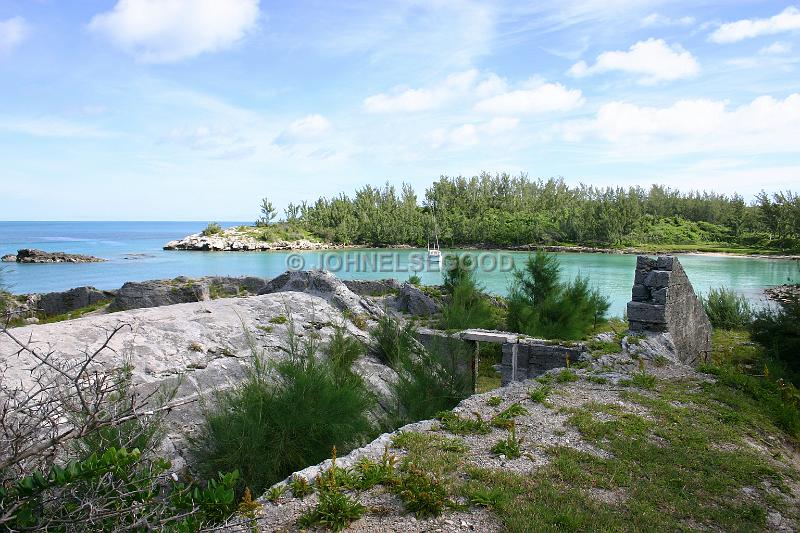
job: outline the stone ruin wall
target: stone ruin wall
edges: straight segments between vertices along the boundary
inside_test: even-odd
[[[627,310],[630,331],[634,333],[657,332],[668,332],[675,347],[679,360],[685,364],[696,365],[708,359],[711,348],[711,325],[701,303],[677,258],[669,256],[661,256],[654,258],[638,256],[632,292],[632,301],[628,303]]]

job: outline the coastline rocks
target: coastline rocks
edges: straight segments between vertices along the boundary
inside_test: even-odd
[[[343,283],[353,292],[361,296],[383,296],[389,294],[393,294],[398,292],[401,285],[396,279],[389,278],[378,280],[343,280]]]
[[[785,284],[779,286],[768,288],[764,292],[769,299],[779,303],[784,304],[794,301],[800,300],[800,284]]]
[[[47,252],[36,249],[20,249],[16,256],[11,255],[7,255],[2,258],[3,261],[9,262],[13,260],[19,263],[84,263],[103,262],[107,260],[91,256],[58,252]]]
[[[377,318],[383,315],[383,310],[372,302],[360,297],[348,288],[346,284],[328,271],[312,270],[314,271],[288,271],[268,282],[264,288],[259,291],[259,295],[281,292],[302,292],[322,297],[332,305],[341,311],[345,311],[353,315],[362,315],[366,313],[368,318]]]
[[[9,255],[5,255],[0,258],[0,261],[5,262],[16,262],[17,260],[17,256],[13,254],[7,254]]]
[[[109,311],[119,311],[184,303],[206,301],[222,297],[255,295],[268,283],[265,278],[249,277],[205,277],[197,279],[192,279],[185,277],[179,277],[169,280],[151,280],[139,282],[127,282],[117,291],[114,299],[110,306]]]
[[[64,314],[72,311],[102,302],[107,301],[114,297],[114,291],[102,291],[90,286],[84,286],[61,292],[56,292],[34,295],[39,298],[36,298],[31,302],[34,308],[48,316]]]
[[[281,240],[270,242],[258,240],[249,235],[234,231],[229,229],[220,234],[210,235],[204,235],[200,233],[190,235],[182,239],[168,242],[162,249],[167,250],[210,251],[253,251],[286,250],[320,250],[338,247],[327,243],[314,242],[304,239],[291,241]]]
[[[394,307],[399,310],[417,316],[428,316],[436,313],[440,311],[440,304],[417,287],[407,282],[400,287],[399,293],[395,299],[394,303]]]

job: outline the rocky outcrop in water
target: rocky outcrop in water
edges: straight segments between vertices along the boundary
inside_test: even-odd
[[[785,284],[779,286],[768,288],[764,292],[768,298],[779,303],[784,304],[794,301],[800,301],[800,284]]]
[[[87,255],[72,254],[61,252],[48,252],[36,249],[19,249],[16,255],[7,255],[2,257],[2,261],[7,262],[30,263],[82,263],[103,262],[107,260]]]
[[[162,249],[167,250],[210,251],[252,251],[297,250],[317,250],[342,247],[333,244],[310,241],[306,239],[267,241],[261,240],[246,232],[233,228],[228,228],[219,233],[208,235],[200,233],[190,235],[181,239],[168,242]]]

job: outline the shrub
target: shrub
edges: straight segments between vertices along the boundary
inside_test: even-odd
[[[548,396],[552,391],[552,386],[544,384],[534,389],[530,389],[528,393],[528,397],[532,402],[537,403],[546,404]]]
[[[489,434],[491,431],[491,425],[479,417],[474,418],[476,419],[463,418],[451,411],[444,411],[437,414],[437,418],[440,422],[443,429],[452,433],[464,435],[469,434]]]
[[[408,279],[408,283],[415,286],[419,287],[421,284],[421,279],[419,275],[415,274],[411,274]]]
[[[509,289],[507,325],[512,331],[545,338],[580,339],[594,326],[604,319],[611,302],[596,289],[589,289],[589,279],[579,276],[570,282],[563,283],[559,282],[560,265],[556,256],[539,252],[527,259],[523,268],[514,272],[512,284]]]
[[[777,309],[766,307],[756,312],[750,329],[752,338],[764,346],[769,357],[787,366],[791,373],[796,374],[791,377],[796,384],[800,383],[796,376],[800,371],[800,297],[794,297],[781,303]]]
[[[486,297],[474,279],[472,272],[468,271],[457,280],[453,281],[450,290],[450,299],[441,311],[440,328],[447,330],[459,330],[471,328],[491,328],[495,327],[493,310]]]
[[[747,327],[752,320],[753,313],[750,305],[746,297],[737,293],[733,290],[723,286],[719,288],[712,288],[706,296],[701,298],[705,311],[711,323],[715,327],[725,329],[739,329]]]
[[[204,236],[209,236],[219,234],[223,232],[221,225],[215,222],[211,222],[207,224],[207,227],[200,233]]]
[[[413,330],[410,324],[404,327],[387,313],[378,320],[376,328],[371,331],[371,336],[375,349],[376,356],[386,365],[395,370],[401,367],[403,363],[409,360],[415,342],[413,336]]]
[[[294,328],[289,324],[289,358],[270,365],[265,364],[260,353],[254,353],[253,364],[245,381],[237,387],[217,394],[212,405],[206,407],[199,435],[191,442],[198,470],[203,473],[238,469],[241,473],[240,487],[247,486],[258,493],[296,470],[323,460],[333,444],[347,450],[363,441],[375,431],[366,413],[375,405],[375,398],[367,389],[360,377],[352,373],[347,365],[352,355],[351,346],[342,340],[332,342],[328,349],[339,350],[337,355],[318,361],[312,341],[300,346],[293,334]]]

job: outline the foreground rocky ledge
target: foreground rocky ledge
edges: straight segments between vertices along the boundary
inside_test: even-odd
[[[84,263],[103,262],[107,260],[89,255],[72,254],[63,252],[48,252],[36,249],[19,249],[16,255],[12,254],[6,255],[2,257],[2,262],[35,263]]]

